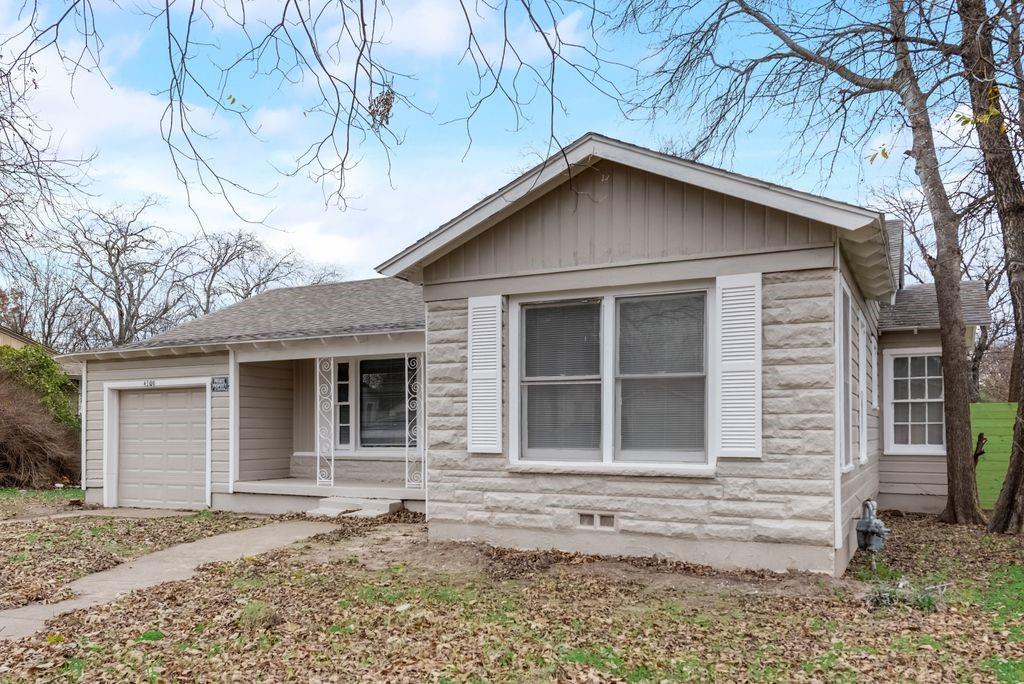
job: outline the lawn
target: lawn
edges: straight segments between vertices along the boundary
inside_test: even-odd
[[[326,680],[363,681],[893,681],[1018,681],[1024,674],[1024,542],[1019,538],[990,536],[976,529],[952,529],[920,516],[892,519],[894,537],[874,570],[861,559],[842,581],[818,576],[714,572],[705,568],[650,559],[607,559],[560,553],[499,551],[475,545],[428,543],[422,523],[342,519],[336,531],[267,555],[205,566],[194,578],[131,594],[113,604],[63,616],[50,623],[46,632],[0,648],[0,680],[54,678],[95,681]],[[893,588],[897,578],[907,576],[908,588]]]
[[[74,510],[71,506],[81,506],[84,499],[83,489],[75,488],[52,489],[42,490],[26,490],[14,488],[0,488],[0,520]]]
[[[1007,471],[1012,443],[1012,435],[1017,405],[1010,403],[978,403],[971,405],[971,417],[973,436],[973,443],[976,443],[978,433],[983,432],[988,440],[985,455],[981,458],[977,470],[977,477],[980,500],[983,508],[990,509],[994,507]]]
[[[0,610],[38,601],[53,602],[72,596],[65,584],[84,575],[100,571],[171,545],[197,540],[217,534],[265,524],[265,519],[222,513],[200,512],[177,517],[146,519],[134,519],[86,516],[9,522],[0,526]]]

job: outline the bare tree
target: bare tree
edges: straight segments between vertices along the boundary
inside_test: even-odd
[[[60,254],[52,253],[12,258],[0,266],[11,304],[0,318],[4,324],[50,348],[58,350],[81,349],[87,344],[92,318],[91,310],[76,295],[67,261]]]
[[[77,275],[71,282],[71,293],[90,308],[93,318],[89,338],[99,344],[122,345],[163,331],[180,321],[180,313],[197,273],[194,263],[195,239],[182,239],[146,221],[143,213],[153,204],[151,200],[134,207],[119,207],[103,212],[92,210],[74,218],[62,232],[52,236],[54,249],[69,259],[69,266]]]
[[[345,276],[342,269],[328,265],[318,266],[310,263],[293,250],[278,252],[271,249],[254,234],[246,231],[209,234],[200,239],[196,252],[198,274],[190,297],[194,315],[204,315],[229,304],[245,299],[274,287],[308,285],[340,280]]]
[[[634,101],[635,111],[655,115],[672,110],[694,127],[687,152],[692,156],[728,155],[740,133],[749,133],[768,112],[783,113],[792,121],[794,138],[790,156],[801,164],[820,163],[827,174],[835,173],[837,162],[844,153],[867,154],[876,136],[888,132],[893,140],[906,133],[910,143],[901,156],[912,164],[935,234],[935,256],[927,263],[936,287],[940,316],[945,396],[948,499],[942,520],[959,523],[983,522],[974,474],[969,411],[970,379],[960,294],[961,251],[958,236],[961,215],[946,187],[946,162],[933,114],[948,108],[964,87],[948,81],[948,18],[940,7],[918,1],[891,0],[884,4],[861,2],[827,2],[813,6],[794,1],[730,0],[630,0],[617,25],[622,30],[639,30],[655,37],[657,48],[652,69]],[[736,36],[746,37],[744,50],[735,50]],[[889,144],[873,152],[889,157]]]
[[[369,143],[382,150],[390,166],[391,150],[404,139],[394,124],[400,112],[428,113],[408,95],[415,77],[392,66],[397,60],[387,50],[394,19],[385,0],[298,0],[256,7],[244,0],[197,0],[186,6],[144,0],[130,8],[146,14],[165,45],[167,82],[153,85],[166,99],[160,128],[176,173],[189,193],[194,186],[223,197],[239,215],[245,214],[239,197],[261,190],[248,187],[213,158],[209,147],[214,128],[200,114],[240,123],[252,136],[261,134],[252,107],[234,94],[235,89],[259,80],[274,94],[288,89],[307,121],[319,127],[290,166],[280,170],[287,175],[304,175],[323,186],[328,201],[345,206],[347,175],[358,160],[358,150]],[[552,147],[558,145],[554,135],[555,117],[562,104],[556,91],[565,73],[577,74],[609,95],[620,96],[613,80],[605,76],[601,67],[629,68],[612,62],[595,46],[581,44],[566,35],[561,22],[575,14],[574,23],[593,38],[606,16],[594,0],[520,2],[516,0],[450,0],[463,21],[464,49],[458,63],[476,77],[455,120],[464,123],[471,141],[470,124],[491,100],[508,108],[516,128],[536,110],[548,116]],[[102,71],[104,45],[92,0],[70,0],[54,13],[36,3],[26,3],[14,32],[0,41],[8,59],[0,61],[0,73],[30,67],[43,53],[58,59],[72,77],[83,70]],[[222,41],[225,31],[241,37],[240,41]]]

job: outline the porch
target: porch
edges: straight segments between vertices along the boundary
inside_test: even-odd
[[[235,495],[278,495],[302,504],[296,497],[310,497],[309,502],[332,497],[423,502],[424,461],[419,436],[421,432],[419,402],[421,352],[408,342],[395,349],[376,350],[356,340],[346,340],[345,348],[326,345],[320,357],[272,358],[301,353],[302,349],[246,354],[239,353],[232,364],[232,413],[236,426],[231,493]]]

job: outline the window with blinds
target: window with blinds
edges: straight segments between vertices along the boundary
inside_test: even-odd
[[[619,433],[615,459],[628,462],[703,461],[705,452],[705,397],[706,393],[705,342],[706,294],[699,292],[647,297],[620,298],[617,302],[617,384]]]
[[[601,304],[599,300],[580,301],[531,305],[523,307],[523,375],[521,385],[522,414],[524,418],[524,458],[538,460],[601,461]]]
[[[542,461],[656,463],[706,463],[707,329],[707,292],[700,291],[646,296],[628,296],[523,305],[522,309],[520,399],[522,459]],[[614,416],[614,441],[605,446],[602,439],[603,420]],[[607,397],[614,397],[614,413],[602,405]]]

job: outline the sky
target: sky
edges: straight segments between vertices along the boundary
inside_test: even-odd
[[[324,186],[303,174],[282,174],[323,129],[324,119],[303,110],[314,94],[308,79],[293,86],[242,72],[223,91],[248,110],[249,123],[260,130],[252,136],[238,119],[213,110],[209,102],[191,101],[194,119],[208,135],[203,150],[223,174],[260,193],[235,195],[239,215],[266,219],[260,224],[245,223],[222,198],[209,194],[191,177],[185,185],[177,178],[160,131],[168,75],[166,33],[130,4],[97,6],[97,27],[104,41],[100,71],[79,72],[72,83],[50,53],[39,60],[40,86],[32,105],[67,154],[95,154],[87,190],[95,207],[137,203],[149,195],[161,201],[149,214],[153,221],[178,232],[252,230],[277,249],[294,248],[311,261],[343,268],[347,278],[373,277],[373,267],[537,163],[548,152],[552,123],[557,140],[565,145],[588,130],[656,148],[686,136],[687,124],[667,114],[652,120],[626,117],[617,103],[585,79],[563,70],[555,78],[564,108],[549,118],[549,102],[541,93],[524,109],[529,118],[517,120],[510,106],[495,99],[486,103],[468,125],[464,120],[477,81],[464,53],[467,35],[459,4],[450,0],[398,0],[388,3],[391,16],[379,20],[380,56],[399,73],[398,87],[416,106],[397,105],[390,124],[403,140],[386,152],[373,141],[355,142],[352,158],[358,161],[347,176],[344,207],[325,201]],[[868,203],[868,187],[895,169],[866,164],[867,151],[853,151],[850,162],[826,178],[814,164],[795,173],[782,133],[787,122],[767,120],[723,163],[727,169],[855,203]],[[213,27],[199,27],[210,44],[203,58],[224,61],[245,46],[238,28],[220,16]],[[642,65],[651,48],[642,37],[619,35],[602,39],[607,60]],[[522,18],[512,17],[509,30],[523,55],[543,67],[542,37]],[[566,42],[585,41],[584,19],[577,11],[558,18],[559,34]],[[248,22],[270,21],[279,5],[278,0],[245,0]],[[477,17],[484,48],[497,50],[498,17]],[[18,0],[0,0],[0,35],[16,23]],[[613,69],[606,71],[623,88],[631,86],[629,72]],[[329,56],[340,69],[353,58],[345,53]],[[529,91],[528,78],[519,82]]]

